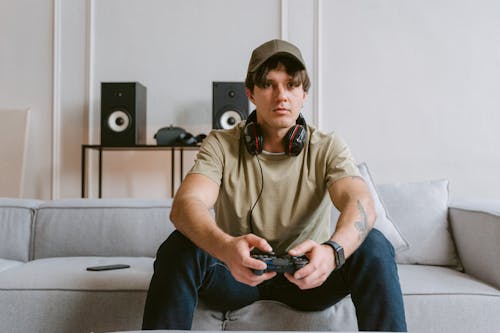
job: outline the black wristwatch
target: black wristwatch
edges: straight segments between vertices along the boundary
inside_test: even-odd
[[[344,250],[342,246],[334,241],[329,240],[321,244],[326,245],[332,247],[334,253],[334,257],[336,266],[335,270],[339,269],[345,262]]]

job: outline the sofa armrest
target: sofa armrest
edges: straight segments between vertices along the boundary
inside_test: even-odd
[[[449,210],[449,214],[452,232],[456,243],[457,251],[463,265],[465,272],[475,277],[500,289],[500,202],[491,202],[483,201],[479,202],[469,201],[450,205]]]

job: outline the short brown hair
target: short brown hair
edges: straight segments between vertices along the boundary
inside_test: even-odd
[[[284,54],[278,54],[273,56],[266,61],[254,72],[248,72],[245,82],[245,86],[252,91],[253,91],[255,85],[261,88],[266,84],[268,73],[272,70],[277,69],[281,64],[285,67],[287,74],[291,76],[296,86],[302,85],[304,91],[308,93],[311,83],[306,70],[303,65],[293,58]]]

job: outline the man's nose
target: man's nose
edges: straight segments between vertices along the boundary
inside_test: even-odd
[[[278,99],[279,100],[287,100],[288,97],[286,87],[282,85],[277,85],[276,91]]]

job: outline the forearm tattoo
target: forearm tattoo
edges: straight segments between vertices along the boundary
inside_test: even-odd
[[[355,227],[358,231],[359,233],[359,237],[360,241],[363,241],[366,237],[369,231],[366,212],[364,208],[359,200],[357,200],[357,206],[358,210],[361,215],[361,221],[356,221],[355,223]]]

